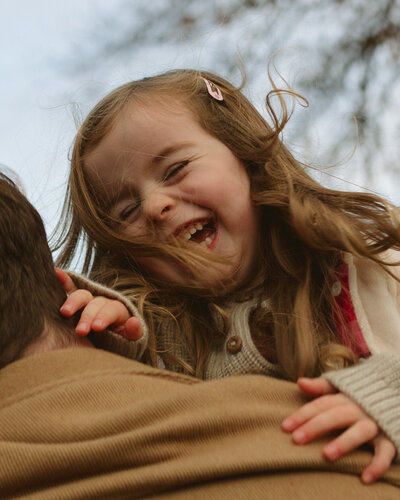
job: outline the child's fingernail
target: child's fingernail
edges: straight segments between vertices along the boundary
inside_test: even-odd
[[[324,457],[330,460],[334,460],[339,457],[340,453],[336,445],[334,444],[328,444],[324,449]]]
[[[362,475],[362,479],[364,483],[368,484],[372,482],[373,481],[373,477],[370,473],[366,473]]]
[[[282,428],[286,431],[291,431],[294,426],[294,421],[289,417],[285,419],[284,419],[282,423]]]
[[[84,321],[80,321],[76,327],[76,333],[80,334],[84,334],[84,335],[88,333],[90,329],[90,325],[86,322]]]
[[[299,429],[300,430],[296,430],[292,435],[293,441],[294,441],[299,444],[303,443],[304,442],[306,437],[304,432],[303,431]]]
[[[92,327],[95,329],[103,329],[105,328],[105,324],[104,320],[100,319],[95,319],[92,324]]]
[[[72,313],[72,307],[69,305],[63,305],[60,309],[61,312],[65,314],[69,314]]]

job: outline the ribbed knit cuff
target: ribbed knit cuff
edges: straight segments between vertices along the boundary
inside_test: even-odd
[[[338,389],[352,398],[377,422],[379,426],[393,442],[397,449],[397,461],[399,460],[400,442],[400,356],[386,353],[373,355],[356,366],[339,370],[324,373],[323,377],[327,379]]]
[[[137,340],[129,340],[109,330],[99,333],[91,333],[90,338],[97,347],[127,357],[131,359],[140,360],[146,350],[148,342],[148,330],[145,322],[135,305],[124,296],[118,292],[102,285],[74,272],[68,271],[69,275],[77,287],[89,290],[94,295],[104,296],[113,300],[118,300],[126,306],[131,315],[139,319],[142,329],[142,337]]]

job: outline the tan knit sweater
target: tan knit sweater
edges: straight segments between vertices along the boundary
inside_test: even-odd
[[[392,466],[382,481],[370,486],[363,486],[358,476],[371,458],[371,451],[361,450],[334,462],[324,461],[321,448],[328,440],[322,439],[304,446],[294,446],[290,435],[280,431],[281,421],[305,401],[293,383],[262,376],[233,376],[220,380],[204,382],[165,370],[158,370],[102,350],[76,348],[48,352],[21,359],[0,370],[0,499],[67,500],[156,498],[183,499],[215,499],[331,500],[342,498],[347,500],[374,499],[396,500],[400,495],[400,466]]]

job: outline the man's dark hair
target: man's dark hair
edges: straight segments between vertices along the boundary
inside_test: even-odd
[[[18,359],[29,344],[40,336],[45,326],[50,326],[59,330],[64,330],[68,322],[59,314],[59,308],[65,300],[66,295],[55,274],[52,256],[47,241],[45,229],[40,215],[19,190],[11,179],[0,172],[0,368]]]

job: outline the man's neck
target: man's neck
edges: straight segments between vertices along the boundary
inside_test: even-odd
[[[85,337],[78,336],[73,330],[63,330],[61,331],[54,327],[50,326],[46,326],[41,335],[37,339],[30,343],[26,349],[22,353],[21,358],[30,356],[49,351],[68,348],[78,348],[85,347],[94,348],[93,344]]]

